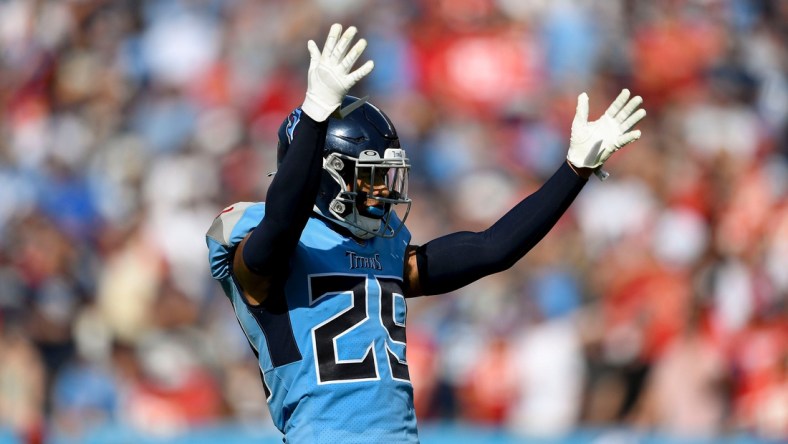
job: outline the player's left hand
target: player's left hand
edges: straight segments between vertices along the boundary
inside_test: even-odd
[[[599,172],[599,167],[616,151],[640,138],[641,130],[628,131],[646,115],[646,110],[637,108],[642,104],[642,98],[637,96],[629,100],[630,93],[629,89],[623,89],[601,118],[592,122],[588,122],[589,105],[588,96],[584,91],[578,98],[577,109],[572,125],[570,144],[567,159],[572,165],[578,168],[592,168]],[[604,177],[599,173],[600,179]]]

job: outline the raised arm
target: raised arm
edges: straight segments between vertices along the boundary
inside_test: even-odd
[[[572,126],[572,132],[567,160],[549,180],[537,191],[524,199],[488,229],[481,232],[458,232],[435,239],[419,247],[410,246],[405,261],[405,278],[409,297],[445,293],[458,289],[483,277],[510,268],[548,233],[573,201],[587,181],[591,171],[600,171],[601,166],[615,151],[639,138],[640,131],[627,131],[645,116],[645,110],[636,110],[643,100],[639,96],[629,100],[629,91],[624,89],[601,118],[593,122],[588,123],[588,96],[584,93],[579,96],[577,110]]]
[[[234,258],[233,271],[246,296],[248,302],[255,305],[261,303],[267,298],[272,278],[285,270],[312,210],[319,187],[322,165],[322,155],[329,115],[337,109],[350,88],[371,71],[374,65],[370,60],[352,73],[352,67],[366,47],[366,41],[362,38],[351,49],[350,44],[355,36],[356,28],[351,26],[342,35],[342,27],[336,24],[331,27],[322,54],[313,40],[309,40],[310,65],[308,73],[308,87],[303,105],[289,116],[286,131],[286,139],[289,144],[267,193],[265,215],[259,225],[240,243]]]

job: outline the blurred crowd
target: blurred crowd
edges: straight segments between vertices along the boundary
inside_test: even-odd
[[[547,237],[513,268],[449,295],[409,300],[408,356],[420,423],[451,421],[500,427],[522,435],[560,436],[580,427],[623,426],[692,438],[744,433],[780,440],[788,437],[788,4],[779,0],[169,0],[0,0],[0,424],[35,444],[53,435],[78,438],[97,426],[115,423],[163,437],[202,425],[230,421],[242,427],[271,429],[256,362],[219,286],[209,276],[204,234],[217,212],[233,202],[263,200],[275,162],[276,128],[304,98],[309,38],[321,41],[331,23],[355,24],[370,43],[364,57],[375,60],[375,70],[353,93],[367,95],[393,119],[413,165],[410,194],[415,202],[408,221],[415,245],[457,230],[483,230],[551,175],[564,160],[577,94],[588,91],[594,120],[624,86],[643,97],[648,116],[639,124],[643,138],[612,157],[606,183],[592,178],[571,208]]]

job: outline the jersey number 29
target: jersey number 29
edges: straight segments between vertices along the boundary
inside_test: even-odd
[[[404,354],[400,357],[389,347],[389,341],[404,346],[406,338],[404,320],[400,324],[395,317],[395,297],[404,298],[400,279],[385,277],[368,278],[362,275],[329,274],[331,275],[310,275],[309,286],[310,305],[314,305],[327,296],[333,294],[348,293],[352,296],[350,306],[312,329],[315,359],[317,364],[318,384],[380,379],[375,359],[375,344],[371,341],[362,358],[340,360],[337,341],[342,336],[361,326],[370,317],[368,303],[369,285],[376,285],[380,296],[379,305],[380,323],[389,335],[385,347],[392,378],[409,381],[408,369]]]

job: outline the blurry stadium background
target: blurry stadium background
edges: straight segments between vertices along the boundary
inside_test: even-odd
[[[281,121],[304,97],[309,38],[322,41],[331,22],[358,26],[377,68],[353,93],[369,95],[394,121],[412,161],[410,227],[416,244],[459,229],[482,230],[551,175],[565,156],[577,94],[588,90],[595,119],[623,86],[644,97],[648,116],[640,125],[644,138],[611,158],[607,183],[593,179],[552,232],[516,267],[450,295],[410,301],[408,354],[423,442],[596,442],[786,442],[788,429],[788,1],[774,0],[179,0],[0,0],[0,443],[126,443],[281,442],[267,415],[255,360],[218,285],[209,278],[204,233],[219,210],[236,201],[263,200],[275,162],[275,132]]]

